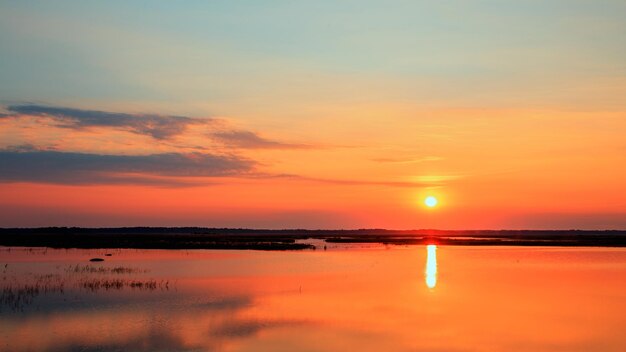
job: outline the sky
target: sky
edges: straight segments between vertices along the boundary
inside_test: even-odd
[[[366,1],[18,1],[0,1],[0,227],[79,226],[193,226],[274,228],[507,229],[626,229],[626,29],[624,1]],[[438,205],[430,209],[423,204],[427,196],[437,197]]]

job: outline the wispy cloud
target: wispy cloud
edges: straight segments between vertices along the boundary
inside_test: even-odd
[[[193,125],[204,125],[205,137],[209,140],[227,148],[240,149],[303,149],[312,148],[312,145],[282,142],[262,137],[258,133],[241,129],[232,129],[227,120],[210,118],[195,118],[184,116],[149,114],[138,114],[119,112],[106,112],[106,111],[49,106],[36,104],[20,104],[6,106],[7,113],[0,114],[0,118],[44,117],[54,120],[54,127],[68,128],[78,130],[90,128],[108,128],[126,131],[141,135],[146,135],[160,141],[169,140],[177,136],[184,135],[189,127]]]
[[[433,186],[436,182],[357,180],[359,179],[328,179],[289,174],[271,174],[259,173],[256,169],[257,163],[253,160],[231,155],[216,155],[204,153],[166,153],[142,155],[122,155],[67,152],[52,150],[40,150],[31,145],[21,145],[0,150],[0,183],[21,182],[47,183],[73,185],[106,184],[137,184],[151,186],[183,187],[212,184],[205,178],[218,177],[240,177],[256,179],[281,179],[299,182],[307,182],[348,186],[374,186],[416,188]]]
[[[82,129],[92,127],[105,127],[121,129],[144,135],[148,135],[156,139],[167,139],[183,133],[189,125],[196,124],[205,124],[211,122],[211,119],[198,119],[182,116],[177,116],[150,114],[136,114],[79,109],[64,107],[56,107],[32,104],[24,105],[11,105],[6,108],[15,118],[21,115],[31,116],[46,117],[56,120],[59,124],[57,126],[75,129]]]
[[[352,179],[342,179],[320,178],[291,174],[261,174],[257,173],[248,175],[248,177],[260,178],[264,178],[268,179],[272,178],[317,183],[350,186],[371,186],[394,187],[413,188],[432,187],[437,185],[437,183],[430,182],[408,181],[397,181],[393,180],[385,181],[372,180]]]
[[[233,130],[231,131],[216,132],[211,134],[211,137],[231,147],[249,149],[304,149],[311,148],[311,146],[303,144],[295,144],[276,141],[264,138],[253,132],[241,130]]]
[[[126,155],[94,154],[45,150],[35,150],[28,147],[23,148],[11,148],[0,151],[0,182],[27,182],[69,184],[135,184],[158,185],[185,185],[190,183],[183,178],[198,177],[212,177],[241,175],[250,172],[256,164],[254,161],[234,156],[215,155],[202,153],[167,153],[143,155]]]

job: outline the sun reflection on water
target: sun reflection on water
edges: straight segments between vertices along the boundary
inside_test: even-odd
[[[427,253],[427,257],[425,273],[425,282],[427,287],[432,289],[436,286],[437,280],[437,262],[436,253],[437,245],[426,245]]]

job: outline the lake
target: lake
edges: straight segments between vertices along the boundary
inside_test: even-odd
[[[433,351],[626,351],[626,248],[477,246],[347,246],[304,251],[136,250],[131,249],[95,250],[0,247],[1,298],[0,303],[0,351]],[[104,262],[89,262],[94,257],[104,258]]]

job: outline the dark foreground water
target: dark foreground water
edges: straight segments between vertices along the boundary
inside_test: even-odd
[[[396,247],[373,246],[297,252],[136,250],[61,250],[0,247],[0,351],[476,351],[626,351],[626,248],[596,248],[477,247],[423,246]],[[105,262],[88,262],[93,257],[105,258]]]

